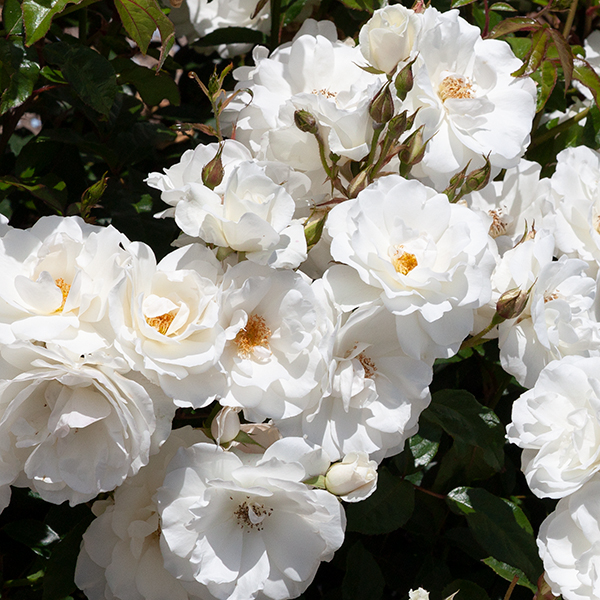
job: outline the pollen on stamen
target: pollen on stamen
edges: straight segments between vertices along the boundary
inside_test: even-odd
[[[56,286],[61,290],[62,296],[62,301],[61,305],[57,311],[58,312],[62,312],[64,308],[67,298],[71,288],[71,285],[66,283],[63,278],[57,278],[55,281]]]
[[[438,94],[443,102],[444,101],[449,98],[455,98],[460,99],[473,98],[474,93],[472,84],[465,78],[457,76],[447,76],[440,84],[438,90]]]
[[[544,297],[544,303],[546,303],[559,298],[559,296],[556,292],[552,292],[546,291],[544,294],[543,299]]]
[[[489,235],[494,239],[502,235],[506,235],[507,227],[500,215],[501,213],[495,210],[489,210],[488,213],[492,218],[492,223],[489,229]]]
[[[319,90],[315,89],[312,90],[312,94],[325,96],[327,98],[332,99],[336,98],[337,94],[337,92],[332,92],[324,88]]]
[[[414,254],[404,251],[402,245],[398,246],[395,246],[390,254],[392,264],[397,272],[407,276],[414,268],[418,266],[418,262],[416,257]]]
[[[254,348],[259,347],[269,349],[269,339],[271,335],[271,331],[267,326],[264,318],[254,314],[249,316],[246,326],[238,332],[233,341],[237,345],[239,357],[248,358],[252,355]]]
[[[366,378],[372,378],[377,371],[377,369],[373,360],[362,352],[357,356],[359,361],[363,367]]]
[[[166,335],[171,324],[175,317],[175,315],[170,313],[166,313],[156,317],[145,317],[146,322],[160,333],[163,335]]]
[[[255,529],[261,532],[264,528],[263,521],[272,514],[273,510],[274,509],[265,507],[264,505],[253,502],[243,501],[233,513],[237,520],[237,522],[241,529],[248,531]]]

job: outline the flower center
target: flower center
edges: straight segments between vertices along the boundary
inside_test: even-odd
[[[254,314],[249,316],[246,326],[240,330],[234,339],[234,343],[238,346],[238,355],[243,358],[249,358],[256,347],[261,347],[269,350],[269,339],[271,335],[271,331],[267,326],[264,318]]]
[[[317,95],[321,95],[327,98],[332,99],[336,98],[337,96],[337,92],[333,92],[328,90],[324,88],[323,88],[319,90],[315,89],[312,90],[312,94]]]
[[[558,293],[546,291],[544,294],[544,303],[550,302],[550,301],[558,299],[559,297]]]
[[[394,246],[390,253],[391,260],[396,272],[406,275],[419,264],[415,255],[404,251],[402,245],[397,246]]]
[[[362,352],[357,356],[359,361],[363,367],[366,378],[372,378],[377,370],[374,361]]]
[[[473,90],[472,85],[466,78],[458,76],[448,76],[440,83],[438,90],[438,94],[443,101],[449,98],[456,98],[460,99],[473,98]]]
[[[494,239],[502,235],[506,234],[507,228],[498,211],[494,210],[491,210],[487,212],[492,218],[492,223],[489,229],[489,235]]]
[[[268,508],[261,504],[251,501],[243,501],[234,512],[237,522],[241,529],[248,531],[255,529],[261,532],[264,528],[263,521],[272,514],[273,510],[272,508]]]
[[[145,317],[146,321],[150,326],[154,328],[163,335],[167,335],[166,334],[171,324],[175,317],[175,315],[171,313],[166,313],[156,317]]]
[[[55,280],[56,286],[61,290],[62,296],[62,302],[60,308],[55,312],[62,312],[64,308],[67,298],[71,288],[71,285],[67,284],[61,277]]]

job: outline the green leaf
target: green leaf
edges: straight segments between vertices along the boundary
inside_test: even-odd
[[[542,26],[534,19],[527,17],[512,17],[514,18],[505,19],[492,30],[488,38],[494,39],[515,32],[525,30],[537,30]]]
[[[593,67],[585,60],[580,58],[575,58],[573,66],[573,78],[587,87],[593,95],[596,105],[600,105],[600,77]]]
[[[442,432],[441,428],[425,421],[419,424],[419,432],[410,438],[408,444],[411,453],[413,457],[415,467],[423,467],[430,463],[436,455],[438,450]]]
[[[22,12],[26,35],[26,45],[30,46],[45,36],[49,29],[53,18],[58,14],[70,3],[78,4],[82,0],[23,0],[22,7]]]
[[[2,12],[2,19],[6,37],[20,33],[23,25],[23,20],[21,6],[19,0],[5,0]]]
[[[504,2],[496,2],[490,6],[490,10],[498,11],[503,12],[517,12],[517,9],[516,9],[509,4]]]
[[[284,15],[283,25],[284,27],[290,24],[300,13],[306,4],[307,4],[308,0],[292,0],[285,8],[281,8]]]
[[[572,77],[574,65],[574,57],[570,46],[560,32],[552,28],[548,28],[548,32],[550,35],[557,51],[560,62],[563,69],[565,82],[565,90],[569,87]]]
[[[64,186],[64,182],[60,182],[56,183],[51,187],[44,182],[32,183],[24,183],[11,176],[6,176],[0,179],[0,184],[7,184],[18,189],[29,192],[35,197],[41,200],[56,211],[59,215],[63,215],[65,202],[64,199],[65,194]]]
[[[40,68],[35,59],[35,54],[28,49],[24,48],[22,39],[15,36],[9,40],[0,38],[0,87],[3,91],[0,97],[0,115],[10,110],[21,105],[31,96],[38,78]]]
[[[121,57],[117,57],[111,61],[114,68],[118,76],[118,80],[120,84],[130,84],[135,86],[145,104],[152,106],[158,105],[164,98],[177,107],[180,103],[180,97],[178,87],[170,76],[166,73],[162,71],[158,72],[142,66],[135,63],[131,60]]]
[[[129,35],[136,43],[142,53],[146,54],[154,32],[158,28],[161,38],[161,54],[157,68],[158,73],[175,40],[173,24],[163,12],[156,0],[115,0],[115,5],[119,14],[124,27]]]
[[[264,35],[260,32],[253,29],[242,27],[224,27],[216,30],[196,41],[193,45],[202,47],[236,43],[261,44],[265,42]]]
[[[504,429],[498,418],[492,410],[481,405],[472,394],[463,390],[443,390],[434,394],[430,405],[422,415],[423,418],[438,425],[452,437],[472,446],[483,449],[483,457],[487,464],[496,471],[500,471],[504,463],[504,448],[505,438]]]
[[[345,505],[348,522],[347,530],[367,534],[382,534],[394,531],[406,523],[411,516],[414,509],[414,487],[409,483],[399,479],[393,475],[384,467],[379,470],[377,489],[370,497],[363,501],[356,503],[349,503]]]
[[[50,553],[47,547],[56,542],[60,539],[58,534],[49,527],[40,521],[32,519],[22,519],[24,520],[14,521],[8,523],[2,527],[2,532],[17,541],[32,549],[36,554],[47,557]]]
[[[544,61],[541,70],[534,74],[534,77],[538,83],[538,92],[536,106],[536,113],[539,113],[544,107],[555,87],[557,80],[557,69],[553,62],[549,61]]]
[[[341,0],[342,4],[351,9],[358,10],[367,11],[372,13],[382,5],[382,2],[375,0]]]
[[[47,45],[44,49],[44,55],[47,61],[60,67],[63,75],[83,102],[95,110],[107,116],[114,101],[117,91],[116,73],[110,62],[97,52],[85,46],[61,42]]]
[[[487,565],[497,574],[501,577],[510,582],[512,582],[515,576],[518,576],[517,585],[529,588],[533,593],[537,592],[537,586],[531,583],[524,573],[519,569],[511,566],[492,557],[489,557],[481,560]]]
[[[382,597],[385,585],[385,580],[377,562],[370,552],[358,541],[349,549],[346,561],[346,569],[344,578],[342,584],[342,600],[378,600]]]
[[[77,589],[74,582],[75,565],[79,554],[82,536],[95,516],[91,512],[78,522],[72,530],[57,544],[48,560],[46,574],[43,581],[43,600],[62,600]]]
[[[522,510],[510,501],[497,497],[483,489],[460,487],[451,491],[447,497],[447,502],[451,509],[458,514],[463,514],[476,541],[495,559],[522,570],[530,581],[537,581],[544,569],[538,554],[532,528]]]
[[[547,26],[535,32],[532,38],[532,45],[522,65],[519,69],[512,73],[513,77],[529,76],[537,70],[546,56],[546,50],[550,39]]]
[[[63,85],[68,84],[67,80],[63,76],[61,71],[57,69],[53,68],[48,65],[46,65],[41,69],[40,74],[44,77],[49,81]]]
[[[476,0],[452,0],[451,7],[452,8],[459,8],[471,4]]]

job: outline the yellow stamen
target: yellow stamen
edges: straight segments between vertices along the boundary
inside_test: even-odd
[[[165,336],[171,324],[175,317],[176,316],[170,313],[166,313],[156,317],[148,318],[150,317],[145,317],[146,321],[149,325],[157,330],[157,331]]]
[[[312,90],[312,94],[325,96],[327,98],[332,99],[336,98],[337,94],[337,92],[332,92],[324,88],[319,90],[315,89]]]
[[[492,223],[489,229],[489,235],[494,239],[502,235],[506,234],[507,228],[498,211],[494,210],[491,210],[487,212],[492,218]]]
[[[438,93],[443,102],[444,101],[449,98],[456,98],[460,99],[473,98],[473,93],[472,84],[464,78],[455,76],[447,76],[441,83],[438,89]]]
[[[64,308],[67,298],[71,288],[71,285],[66,283],[63,278],[59,278],[55,280],[56,286],[61,290],[62,294],[62,302],[60,308],[55,312],[62,312]]]
[[[414,254],[403,251],[401,246],[394,247],[394,252],[391,257],[391,260],[396,272],[406,275],[415,268],[418,264],[417,258]]]
[[[238,353],[241,358],[249,358],[255,347],[263,347],[269,350],[269,345],[268,341],[271,335],[271,331],[267,326],[263,317],[256,315],[250,315],[248,319],[247,324],[244,328],[240,330],[233,341],[238,347]]]

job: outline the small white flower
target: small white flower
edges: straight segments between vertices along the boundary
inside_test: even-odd
[[[323,490],[310,489],[301,481],[324,472],[329,465],[328,460],[300,439],[288,438],[274,443],[256,463],[245,465],[236,455],[210,444],[198,444],[179,451],[168,467],[163,487],[157,491],[156,498],[161,518],[163,555],[166,569],[184,584],[197,582],[203,584],[219,600],[245,600],[258,597],[279,600],[296,597],[306,589],[312,580],[321,561],[328,561],[342,544],[345,521],[343,510],[336,497]]]
[[[513,405],[512,422],[508,427],[507,439],[523,448],[522,467],[530,488],[539,497],[559,498],[572,493],[582,487],[600,468],[600,357],[586,358],[570,356],[551,363],[542,370],[534,387],[523,394]]]
[[[409,600],[429,600],[429,592],[423,589],[423,588],[419,588],[416,590],[410,590],[409,593]]]
[[[377,482],[377,462],[369,459],[368,454],[364,452],[353,452],[346,455],[341,462],[333,464],[326,473],[325,484],[328,491],[333,494],[348,502],[357,502],[366,499],[375,491]]]
[[[211,424],[211,433],[217,444],[225,444],[234,440],[240,431],[240,422],[238,414],[240,410],[239,408],[224,407],[214,418]]]

